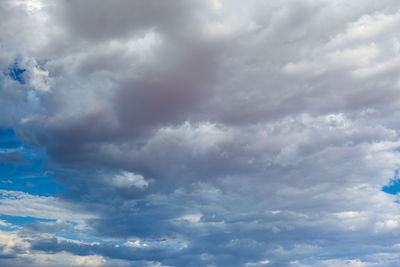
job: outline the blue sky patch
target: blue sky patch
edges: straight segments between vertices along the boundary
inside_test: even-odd
[[[8,76],[12,79],[17,81],[22,84],[25,84],[25,81],[23,75],[26,70],[26,69],[21,68],[19,64],[19,61],[16,59],[13,65],[10,66],[8,70],[9,70]]]
[[[16,138],[13,130],[9,129],[0,129],[0,150],[5,150],[15,148],[22,146],[22,143]]]
[[[4,129],[0,131],[0,189],[18,191],[22,191],[30,194],[44,196],[53,196],[62,191],[63,187],[55,182],[53,178],[48,175],[46,170],[43,167],[43,158],[46,154],[42,151],[28,146],[24,146],[16,137],[12,129]]]
[[[8,67],[8,76],[12,79],[22,84],[25,84],[24,75],[23,75],[26,70],[26,69],[21,68],[19,63],[20,59],[18,58],[16,58],[14,62],[15,63]]]
[[[46,219],[33,217],[27,216],[29,217],[18,216],[4,215],[0,215],[0,219],[8,222],[16,226],[23,226],[27,223],[42,222],[48,222],[57,221],[54,219]]]
[[[396,170],[394,176],[390,181],[390,184],[386,186],[383,186],[382,189],[383,192],[394,195],[400,192],[400,180],[398,175],[400,171]]]

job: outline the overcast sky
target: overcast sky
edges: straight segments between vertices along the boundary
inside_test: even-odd
[[[108,267],[215,266],[275,267],[286,266],[334,267],[341,266],[400,266],[400,185],[398,174],[400,163],[400,2],[395,0],[157,0],[54,0],[2,0],[0,4],[0,265],[13,267],[102,266]]]

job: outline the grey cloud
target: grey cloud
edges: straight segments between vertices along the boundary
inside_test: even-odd
[[[53,233],[68,232],[70,233],[75,231],[73,224],[68,222],[61,221],[58,221],[54,222],[42,222],[28,223],[24,225],[23,233],[25,230],[28,234],[31,230],[32,232],[47,233]]]
[[[4,70],[0,80],[1,126],[14,128],[23,142],[45,148],[49,158],[46,166],[66,190],[59,197],[64,205],[88,212],[92,216],[80,217],[79,226],[86,226],[78,232],[87,238],[124,241],[137,238],[150,245],[146,248],[118,247],[106,244],[79,244],[51,237],[40,238],[36,235],[29,241],[33,249],[60,256],[66,252],[82,256],[97,256],[124,260],[120,266],[156,264],[179,266],[261,266],[269,261],[271,266],[321,266],[370,263],[385,267],[398,262],[397,232],[400,226],[398,198],[380,191],[399,167],[398,108],[398,91],[400,84],[397,74],[400,36],[395,31],[400,22],[399,5],[394,1],[345,2],[233,1],[184,2],[94,1],[60,1],[29,12],[25,4],[16,7],[3,2],[0,13],[8,9],[25,14],[26,21],[18,26],[11,20],[6,24],[16,32],[18,46],[13,47],[8,32],[0,31],[0,40],[6,40],[2,48],[6,55],[0,64]],[[30,85],[11,80],[5,71],[19,53],[29,70]],[[68,223],[36,223],[25,225],[25,235],[77,230]],[[120,172],[131,172],[142,176],[149,184],[144,188],[116,185],[111,182]],[[15,215],[23,210],[16,201],[6,200],[11,206],[9,213]],[[42,37],[40,42],[33,38],[36,33]]]
[[[16,164],[17,163],[24,164],[28,163],[20,154],[16,152],[11,152],[13,153],[1,154],[0,155],[0,162],[5,163],[12,163]]]
[[[190,20],[194,12],[194,5],[201,5],[190,1],[164,1],[161,3],[157,1],[150,1],[145,4],[140,1],[133,1],[119,0],[112,3],[103,3],[99,5],[94,1],[88,1],[84,2],[78,1],[61,1],[60,6],[55,7],[55,15],[61,19],[60,24],[71,32],[71,34],[86,39],[95,41],[100,40],[118,38],[123,38],[128,35],[142,32],[152,28],[170,33],[174,33],[177,29],[185,27],[188,20]]]

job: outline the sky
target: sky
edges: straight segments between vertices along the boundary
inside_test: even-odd
[[[400,30],[400,2],[393,0],[250,0],[246,1],[232,0],[84,0],[2,0],[0,4],[0,266],[31,267],[91,266],[108,267],[216,266],[273,267],[400,266]]]

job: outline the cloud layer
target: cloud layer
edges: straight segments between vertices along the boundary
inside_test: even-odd
[[[23,0],[0,2],[0,59],[0,128],[13,129],[22,144],[46,151],[43,166],[65,190],[56,196],[42,196],[19,191],[1,190],[0,214],[0,263],[10,266],[395,266],[400,264],[398,236],[400,225],[400,209],[398,196],[381,191],[395,177],[400,164],[399,150],[400,62],[400,5],[395,1],[240,1],[58,1]],[[0,161],[6,164],[23,164],[20,151],[0,150]],[[39,218],[22,224],[15,221],[15,217]]]

